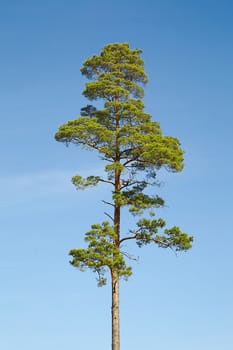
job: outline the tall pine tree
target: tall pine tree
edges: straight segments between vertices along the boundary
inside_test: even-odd
[[[107,215],[110,220],[97,224],[93,224],[90,230],[85,234],[86,248],[71,249],[70,254],[72,258],[71,264],[82,271],[87,267],[97,274],[97,279],[100,286],[105,284],[107,273],[110,272],[112,291],[112,350],[120,350],[119,281],[121,277],[127,278],[132,274],[132,270],[126,261],[127,255],[122,250],[122,243],[128,241],[135,241],[139,247],[152,243],[162,248],[171,248],[178,252],[191,248],[192,237],[181,231],[179,227],[166,228],[166,223],[164,219],[156,216],[154,210],[164,206],[164,201],[160,196],[150,194],[145,190],[158,184],[156,176],[160,169],[164,168],[172,172],[180,172],[183,168],[183,153],[178,139],[170,136],[163,136],[159,123],[152,120],[152,116],[145,112],[142,99],[144,94],[143,86],[147,83],[148,79],[144,69],[144,62],[141,56],[142,51],[138,49],[130,49],[128,43],[113,43],[105,46],[99,55],[88,58],[84,63],[80,72],[90,81],[86,83],[83,95],[91,101],[99,100],[103,101],[102,109],[97,109],[94,105],[89,104],[81,109],[81,116],[77,119],[68,122],[60,127],[55,136],[56,140],[61,142],[84,146],[88,149],[96,150],[104,163],[106,176],[95,176],[91,175],[86,178],[76,175],[71,180],[78,190],[90,186],[94,186],[102,182],[110,185],[113,199],[107,203],[113,212]],[[127,207],[132,215],[138,217],[133,228],[126,234],[121,234],[121,211],[123,207]]]

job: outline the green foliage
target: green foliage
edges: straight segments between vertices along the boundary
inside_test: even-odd
[[[82,271],[87,267],[98,274],[97,282],[99,286],[103,286],[107,281],[104,276],[107,269],[111,270],[118,270],[119,276],[123,276],[126,280],[131,274],[131,267],[128,267],[126,264],[123,253],[117,248],[115,244],[116,234],[114,227],[110,226],[109,222],[106,221],[101,224],[93,224],[90,231],[85,234],[85,240],[88,244],[87,249],[72,249],[69,254],[74,258],[71,262],[72,265],[78,268]]]
[[[153,210],[164,206],[164,200],[156,195],[151,195],[145,192],[148,187],[158,185],[157,174],[161,168],[174,172],[180,172],[183,168],[183,151],[177,138],[163,135],[160,124],[152,119],[151,115],[145,112],[142,98],[144,94],[143,86],[147,83],[148,79],[144,69],[144,63],[139,49],[132,50],[127,43],[113,43],[105,46],[99,55],[95,55],[85,60],[80,72],[90,81],[86,83],[83,93],[90,101],[98,100],[103,102],[102,109],[90,104],[82,108],[80,117],[66,123],[59,128],[55,136],[56,140],[68,144],[72,143],[90,149],[94,149],[105,162],[106,177],[90,176],[84,179],[78,174],[71,179],[77,189],[84,189],[89,186],[94,186],[101,182],[109,183],[112,187],[112,201],[113,215],[107,214],[113,221],[113,227],[107,221],[99,225],[92,225],[91,230],[86,233],[85,239],[88,245],[86,249],[74,249],[69,253],[73,258],[70,264],[82,270],[87,267],[98,274],[98,282],[101,286],[106,283],[105,274],[107,270],[117,272],[119,276],[127,277],[131,274],[131,270],[125,263],[125,256],[121,249],[122,242],[129,240],[135,240],[140,247],[153,242],[159,247],[176,249],[176,251],[187,250],[191,247],[192,238],[178,228],[164,229],[166,222],[162,219],[155,219]],[[126,206],[133,215],[141,215],[149,211],[153,219],[144,218],[138,221],[136,229],[129,231],[128,235],[122,238],[120,230],[120,209]]]
[[[183,152],[177,139],[169,136],[163,136],[159,123],[151,120],[151,116],[143,111],[144,105],[141,99],[143,89],[139,84],[145,84],[148,79],[144,70],[144,63],[140,56],[141,50],[130,50],[129,44],[111,44],[104,47],[100,56],[95,55],[85,61],[81,71],[88,79],[92,79],[92,82],[86,84],[86,88],[84,94],[89,100],[104,99],[104,108],[100,111],[90,104],[82,108],[80,117],[61,126],[55,136],[57,141],[85,146],[97,150],[103,158],[111,162],[121,161],[122,165],[136,169],[141,167],[146,168],[152,166],[157,169],[164,167],[172,171],[181,171],[183,167]]]
[[[141,247],[146,244],[155,243],[160,247],[165,248],[171,248],[177,251],[187,250],[192,247],[193,238],[186,233],[182,232],[179,227],[173,227],[169,229],[164,230],[163,234],[158,234],[159,229],[165,227],[166,223],[164,219],[160,218],[158,220],[154,219],[153,220],[145,219],[139,220],[137,224],[138,228],[136,231],[133,231],[138,246]]]
[[[77,189],[81,189],[82,190],[89,186],[94,186],[98,184],[100,180],[100,177],[98,176],[90,176],[85,179],[83,178],[79,175],[76,175],[72,177],[72,182],[75,186]]]
[[[131,190],[122,191],[118,191],[114,192],[113,197],[115,203],[122,207],[124,206],[128,206],[131,213],[135,215],[143,214],[143,210],[153,208],[158,208],[164,205],[164,201],[161,197],[157,196],[150,196],[146,194],[142,193],[139,193],[137,189],[138,187],[140,188],[139,184],[138,186],[133,186]]]

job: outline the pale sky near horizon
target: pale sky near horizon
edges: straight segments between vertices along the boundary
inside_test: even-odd
[[[81,108],[89,102],[82,96],[85,80],[80,73],[82,62],[88,57],[99,52],[105,44],[113,42],[129,42],[132,48],[141,48],[150,80],[145,90],[146,111],[159,121],[164,134],[179,137],[185,152],[185,168],[181,174],[161,174],[160,178],[164,184],[159,190],[168,205],[158,213],[165,218],[170,226],[175,224],[196,237],[193,250],[176,256],[170,251],[150,246],[140,249],[129,245],[128,250],[141,259],[133,265],[134,273],[127,283],[121,282],[121,349],[198,350],[231,350],[233,346],[233,283],[232,279],[233,255],[232,209],[233,89],[233,24],[232,19],[233,5],[231,1],[191,0],[100,1],[51,0],[32,1],[0,0],[0,116],[1,120],[0,139],[1,146],[0,203],[0,348],[6,350],[44,350],[85,349],[106,350],[111,346],[110,299],[110,286],[97,288],[94,273],[82,273],[69,266],[68,252],[71,248],[84,246],[83,235],[93,223],[103,221],[105,208],[101,202],[109,194],[104,187],[78,193],[69,181],[73,174],[98,174],[102,166],[96,154],[57,143],[53,138],[58,126],[78,116]],[[124,215],[123,227],[127,228],[132,219]]]

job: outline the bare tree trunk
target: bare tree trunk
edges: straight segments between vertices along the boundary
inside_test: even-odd
[[[112,314],[112,350],[120,350],[120,326],[119,307],[119,277],[117,271],[112,271],[111,278],[112,276],[112,310],[111,308]]]
[[[112,288],[112,350],[120,350],[120,314],[119,305],[120,301],[119,290],[119,272],[118,270],[113,268],[111,272]],[[115,206],[114,221],[116,233],[115,246],[116,249],[119,249],[120,227],[120,207],[116,205]],[[119,179],[117,185],[116,187],[119,186]],[[115,257],[113,254],[113,259],[114,261]]]

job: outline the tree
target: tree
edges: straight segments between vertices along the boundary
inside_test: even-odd
[[[104,203],[110,206],[112,213],[106,213],[109,220],[98,224],[93,224],[85,236],[87,248],[72,249],[69,254],[72,258],[71,264],[82,271],[87,267],[97,274],[98,286],[106,284],[106,274],[110,272],[112,291],[112,350],[120,350],[119,293],[119,281],[121,277],[127,279],[132,274],[132,270],[126,261],[129,254],[122,251],[122,243],[128,241],[135,241],[139,247],[153,243],[162,248],[171,248],[176,251],[184,251],[191,248],[192,237],[181,231],[179,227],[166,228],[165,219],[155,216],[155,209],[164,207],[164,199],[157,195],[151,195],[147,188],[158,185],[157,174],[160,169],[164,168],[172,172],[180,172],[183,168],[183,151],[177,138],[163,135],[159,123],[152,120],[152,116],[145,112],[142,100],[144,93],[143,85],[147,83],[148,79],[144,69],[144,62],[141,56],[142,51],[138,49],[130,49],[128,43],[116,43],[105,45],[100,54],[89,58],[85,61],[80,72],[90,81],[86,83],[83,95],[91,101],[99,100],[104,102],[100,110],[90,104],[81,109],[81,116],[77,119],[69,121],[60,127],[55,136],[56,140],[68,144],[72,143],[98,152],[100,157],[104,162],[105,177],[91,175],[86,178],[76,175],[71,180],[78,190],[101,183],[109,184],[112,188],[112,200]],[[126,234],[121,234],[121,211],[125,206],[133,216],[138,217],[134,227]]]

